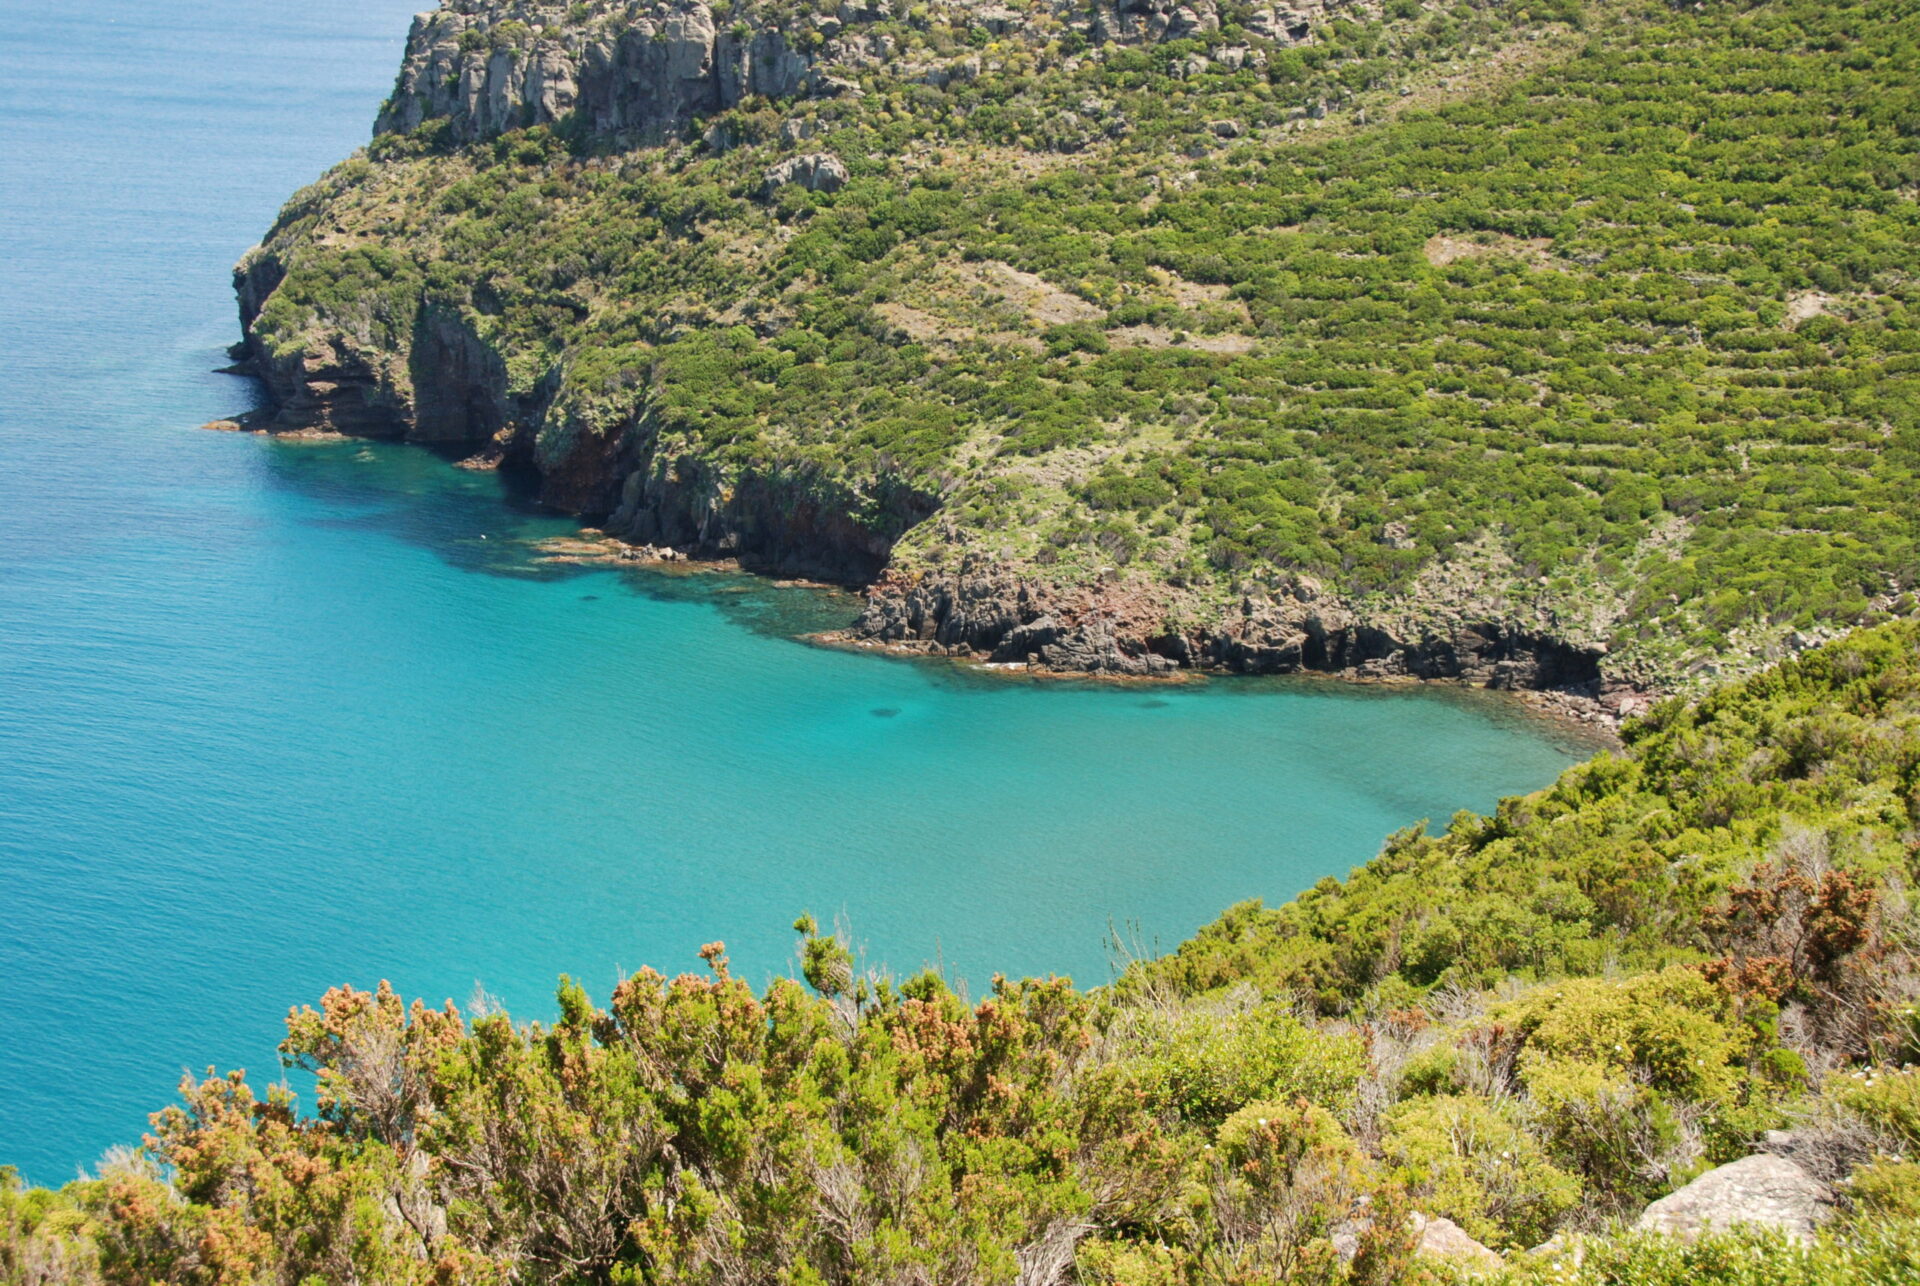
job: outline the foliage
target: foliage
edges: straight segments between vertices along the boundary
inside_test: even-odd
[[[631,459],[716,497],[746,488],[851,527],[911,567],[985,550],[1026,574],[1095,579],[1123,563],[1219,609],[1309,575],[1359,603],[1401,596],[1448,559],[1514,610],[1606,649],[1614,677],[1701,686],[1814,629],[1910,612],[1920,567],[1920,376],[1910,261],[1920,223],[1920,23],[1898,0],[1392,4],[1288,47],[1249,38],[1232,3],[1219,31],[1151,46],[1089,46],[1074,27],[1029,50],[917,6],[872,21],[918,58],[981,57],[979,74],[905,85],[873,73],[855,96],[726,112],[710,145],[617,151],[573,123],[453,148],[442,122],[377,144],[296,197],[246,271],[264,292],[252,337],[269,361],[368,378],[399,399],[437,396],[449,344],[497,379],[515,449],[557,478],[585,459]],[[312,1109],[233,1074],[189,1078],[141,1146],[54,1193],[0,1171],[0,1276],[21,1282],[984,1283],[1422,1282],[1450,1275],[1414,1252],[1415,1206],[1506,1250],[1594,1231],[1794,1121],[1851,1180],[1848,1216],[1808,1247],[1756,1237],[1585,1237],[1574,1255],[1510,1256],[1506,1280],[1644,1284],[1905,1282],[1920,1269],[1909,1151],[1920,1145],[1920,925],[1906,891],[1920,879],[1920,624],[1877,626],[1628,725],[1623,744],[1534,795],[1392,836],[1375,862],[1275,909],[1238,905],[1175,952],[1090,995],[1059,979],[996,982],[971,1004],[940,978],[863,975],[848,937],[801,917],[795,977],[753,990],[712,943],[703,975],[634,974],[602,1005],[564,978],[549,1023],[341,988],[289,1016],[284,1063],[312,1074]],[[762,189],[790,108],[851,173],[836,193]],[[544,36],[518,18],[472,41],[515,57]]]
[[[1714,1234],[1693,1242],[1646,1236],[1609,1241],[1591,1239],[1580,1242],[1581,1258],[1573,1263],[1568,1256],[1543,1256],[1533,1262],[1523,1262],[1492,1280],[1500,1286],[1709,1286],[1887,1286],[1912,1279],[1920,1269],[1920,1222],[1909,1219],[1877,1224],[1859,1236],[1824,1236],[1811,1245],[1802,1245],[1778,1236]]]
[[[1514,1104],[1477,1096],[1442,1095],[1409,1099],[1390,1114],[1385,1155],[1401,1169],[1423,1208],[1452,1219],[1477,1239],[1496,1244],[1516,1242],[1523,1246],[1544,1240],[1560,1216],[1579,1202],[1582,1190],[1578,1178],[1554,1166],[1538,1140],[1519,1124]]]
[[[1857,890],[1892,880],[1911,888],[1920,866],[1920,626],[1900,624],[1862,632],[1693,703],[1670,701],[1624,729],[1625,752],[1599,756],[1535,795],[1504,801],[1490,818],[1461,813],[1440,836],[1415,826],[1390,838],[1381,856],[1343,882],[1325,880],[1279,911],[1243,903],[1143,974],[1198,994],[1245,978],[1272,992],[1306,991],[1325,1012],[1345,1011],[1387,975],[1420,992],[1451,985],[1487,986],[1510,974],[1534,978],[1707,961],[1762,865],[1787,863],[1819,885]],[[1874,981],[1914,947],[1891,938],[1876,900],[1848,896],[1847,928],[1833,930],[1833,966],[1851,980],[1828,994],[1844,1003],[1849,1054],[1901,1043],[1911,998],[1873,995]],[[1812,987],[1784,997],[1804,1004],[1822,993]]]

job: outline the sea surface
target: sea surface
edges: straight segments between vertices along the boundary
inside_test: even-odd
[[[1227,682],[1152,688],[1026,683],[808,647],[792,636],[849,619],[852,600],[735,577],[676,577],[542,566],[532,543],[575,528],[420,449],[286,443],[196,428],[256,404],[246,380],[211,373],[237,334],[227,272],[293,191],[360,144],[393,74],[414,0],[0,2],[0,659],[0,1163],[57,1183],[139,1133],[188,1068],[245,1066],[264,1085],[285,1010],[342,981],[465,1002],[480,988],[526,1016],[543,1016],[562,971],[604,995],[623,970],[697,968],[700,944],[724,938],[737,968],[760,980],[790,967],[795,915],[845,916],[873,965],[943,967],[978,991],[995,971],[1108,979],[1110,929],[1134,952],[1167,948],[1240,898],[1279,900],[1369,858],[1389,830],[1542,785],[1586,750],[1499,700],[1457,693],[1360,691],[1323,681]]]

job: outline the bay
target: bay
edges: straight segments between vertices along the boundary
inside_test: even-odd
[[[996,972],[1109,977],[1111,929],[1135,951],[1166,949],[1239,898],[1278,900],[1369,858],[1390,830],[1541,785],[1588,749],[1501,700],[1464,693],[1359,690],[1322,681],[1220,682],[1156,688],[1027,683],[807,647],[793,636],[849,618],[851,599],[736,577],[671,577],[543,566],[535,544],[576,527],[420,449],[359,443],[297,445],[195,428],[255,404],[248,382],[212,373],[237,331],[226,273],[289,194],[360,143],[397,66],[412,0],[54,6],[0,3],[0,581],[0,1162],[55,1183],[137,1135],[185,1070],[243,1065],[263,1084],[285,1009],[341,982],[466,1001],[478,987],[528,1017],[548,1013],[556,975],[571,972],[602,996],[623,970],[696,968],[700,944],[724,938],[737,968],[759,979],[789,968],[795,915],[845,916],[871,963],[905,971],[933,963],[978,990]]]

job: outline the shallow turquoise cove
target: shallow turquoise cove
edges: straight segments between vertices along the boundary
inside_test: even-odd
[[[677,578],[542,566],[533,542],[574,529],[423,451],[383,445],[277,443],[193,427],[251,404],[245,382],[208,373],[235,332],[225,273],[287,195],[363,138],[417,0],[312,6],[93,4],[81,11],[3,0],[0,78],[0,1159],[53,1182],[138,1132],[187,1066],[244,1065],[266,1080],[285,1007],[343,981],[466,1000],[479,985],[529,1016],[546,1012],[555,975],[570,971],[602,994],[623,969],[696,967],[699,944],[718,938],[756,979],[787,967],[795,914],[848,915],[871,960],[904,970],[937,961],[978,988],[993,972],[1062,972],[1104,982],[1110,925],[1139,950],[1172,945],[1235,899],[1281,899],[1369,857],[1389,830],[1543,784],[1582,751],[1507,704],[1457,693],[1363,691],[1315,681],[1127,687],[1025,683],[800,646],[791,635],[847,618],[851,601],[734,577]]]

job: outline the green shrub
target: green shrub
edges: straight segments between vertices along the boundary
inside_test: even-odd
[[[1920,1161],[1904,1160],[1878,1160],[1855,1169],[1847,1181],[1847,1196],[1855,1209],[1870,1218],[1882,1218],[1920,1220]]]
[[[1337,1105],[1349,1095],[1368,1067],[1364,1045],[1357,1037],[1322,1034],[1278,1005],[1269,1004],[1242,1011],[1217,1011],[1206,1007],[1142,1021],[1130,1034],[1129,1043],[1140,1051],[1123,1065],[1153,1110],[1175,1112],[1181,1119],[1209,1127],[1216,1126],[1250,1103],[1301,1099],[1324,1108]]]
[[[1580,1179],[1556,1166],[1536,1139],[1521,1126],[1515,1105],[1466,1095],[1445,1095],[1407,1100],[1389,1111],[1382,1147],[1384,1155],[1397,1168],[1422,1210],[1454,1220],[1469,1234],[1489,1244],[1531,1246],[1548,1238],[1560,1217],[1578,1203],[1582,1194]]]

